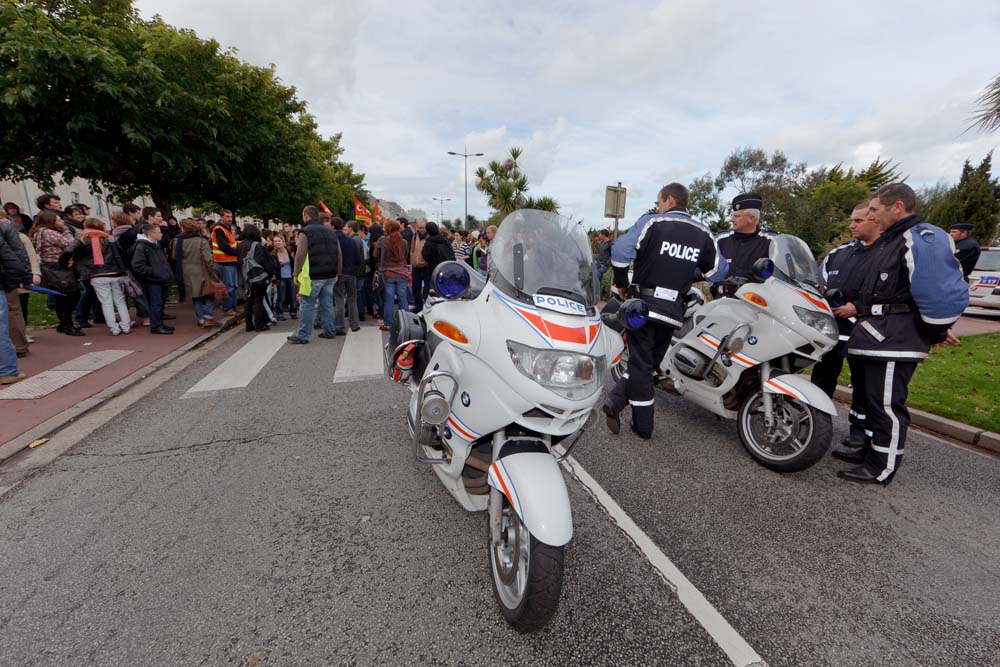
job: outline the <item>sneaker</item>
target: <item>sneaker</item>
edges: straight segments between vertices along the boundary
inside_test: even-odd
[[[360,326],[353,326],[355,327],[351,327],[351,330],[352,332],[356,332],[360,331]]]
[[[287,337],[288,342],[292,344],[308,344],[310,340],[300,338],[294,335]]]
[[[379,330],[382,331],[386,332],[391,331],[391,327],[390,327],[383,324],[379,326]]]
[[[76,322],[74,326],[78,329],[84,329],[93,328],[93,325],[86,321],[82,321],[84,322]]]
[[[294,313],[290,313],[291,320],[292,319],[298,319],[298,315],[297,312],[292,312]]]
[[[11,376],[0,376],[0,385],[8,385],[13,384],[22,380],[28,376],[24,373],[18,373],[17,375]]]
[[[143,319],[142,327],[143,326],[150,326],[150,319],[146,318],[147,319]]]
[[[337,334],[329,335],[325,333],[321,333],[317,336],[320,338],[327,339],[332,339],[336,338]]]
[[[279,314],[278,316],[277,314],[277,321],[286,321],[287,319],[283,314]]]
[[[338,336],[346,336],[347,334],[346,330],[336,330],[335,334]]]
[[[174,330],[161,327],[162,328],[151,328],[150,331],[151,334],[166,335],[172,335],[174,332]]]
[[[116,330],[111,330],[110,332],[112,336],[118,336],[122,333],[121,330]]]
[[[119,331],[123,334],[129,334],[131,330],[131,328],[124,328],[124,327]]]

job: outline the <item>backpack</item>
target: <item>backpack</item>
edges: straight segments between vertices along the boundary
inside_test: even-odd
[[[268,271],[254,258],[255,248],[260,244],[257,242],[252,242],[242,262],[242,274],[245,282],[249,285],[257,285],[266,282],[269,278]]]

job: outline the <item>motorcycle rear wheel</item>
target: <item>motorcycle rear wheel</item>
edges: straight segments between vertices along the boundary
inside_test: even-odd
[[[765,425],[762,392],[758,389],[746,397],[740,407],[737,418],[738,430],[741,441],[748,453],[762,466],[778,472],[797,472],[811,467],[826,454],[832,439],[832,417],[808,405],[786,395],[772,394],[772,400],[776,422],[769,432]]]
[[[564,567],[564,547],[555,547],[539,542],[526,528],[503,494],[493,490],[490,499],[492,517],[495,503],[500,503],[500,519],[498,528],[491,521],[489,556],[491,577],[494,594],[505,620],[520,633],[533,633],[544,627],[556,613],[561,593]]]

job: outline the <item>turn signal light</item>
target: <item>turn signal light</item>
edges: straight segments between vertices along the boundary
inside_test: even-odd
[[[741,296],[748,301],[760,307],[765,308],[768,306],[767,302],[764,298],[757,294],[752,292],[746,292]]]
[[[468,340],[464,334],[457,327],[450,323],[442,320],[439,320],[433,324],[433,328],[440,334],[445,337],[461,344],[468,344]]]

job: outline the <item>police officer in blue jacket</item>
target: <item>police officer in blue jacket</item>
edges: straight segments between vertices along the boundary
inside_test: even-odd
[[[862,361],[867,398],[866,424],[872,435],[871,446],[862,450],[863,465],[837,473],[840,478],[854,482],[888,484],[900,467],[910,419],[906,404],[908,385],[919,362],[926,357],[932,345],[957,344],[958,340],[950,332],[950,328],[968,305],[969,292],[959,264],[953,253],[953,243],[944,231],[927,223],[915,211],[915,193],[906,184],[891,184],[877,191],[869,205],[869,218],[877,222],[882,232],[879,242],[874,246],[866,277],[859,291],[857,322],[850,335],[847,348],[848,357]]]
[[[626,405],[631,406],[633,432],[643,439],[651,439],[654,419],[654,372],[665,354],[674,331],[683,325],[684,301],[698,270],[707,278],[725,270],[709,228],[687,213],[688,189],[680,183],[670,183],[662,188],[657,197],[657,213],[644,215],[612,246],[612,263],[615,285],[623,295],[629,286],[628,266],[634,260],[633,289],[649,307],[649,321],[643,328],[630,332],[628,337],[629,353],[627,371],[612,391],[604,407],[608,428],[616,436],[620,429],[620,414]]]
[[[869,199],[857,204],[851,215],[849,229],[852,240],[835,248],[828,253],[821,265],[821,273],[828,289],[839,289],[843,295],[843,303],[833,309],[838,327],[839,341],[812,369],[812,382],[829,396],[833,397],[844,362],[848,340],[857,320],[857,305],[860,300],[860,289],[868,273],[868,262],[872,258],[874,245],[880,237],[881,231],[876,221],[870,220],[868,215]],[[849,415],[850,435],[841,443],[850,449],[833,451],[834,458],[861,464],[865,458],[856,451],[866,445],[870,439],[866,425],[867,404],[862,363],[859,358],[848,359],[852,390],[852,399]]]

